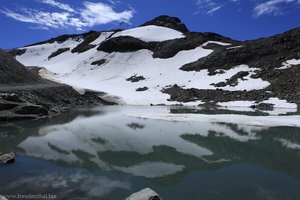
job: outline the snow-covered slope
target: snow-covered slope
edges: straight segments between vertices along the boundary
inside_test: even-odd
[[[283,95],[277,96],[278,87],[273,85],[277,82],[268,77],[265,60],[260,62],[260,57],[255,58],[258,62],[254,63],[254,54],[259,52],[252,53],[252,44],[239,42],[211,33],[182,33],[172,28],[148,24],[149,25],[121,31],[101,32],[98,37],[87,42],[86,36],[70,37],[63,41],[55,41],[24,47],[25,53],[16,56],[17,60],[27,66],[41,66],[40,75],[45,78],[70,85],[79,90],[89,89],[104,92],[109,96],[118,97],[120,103],[135,105],[166,104],[170,105],[177,104],[196,105],[206,103],[214,103],[223,102],[218,105],[226,105],[226,102],[239,101],[250,101],[252,106],[257,106],[261,103],[271,102],[275,107],[292,107],[297,110],[298,97],[285,99]],[[269,67],[275,77],[276,70],[285,72],[299,65],[297,54],[284,57],[291,59],[281,60],[278,65]],[[214,92],[211,98],[201,98],[201,91]],[[80,53],[71,52],[79,45],[88,47]],[[276,98],[288,102],[285,104],[277,104],[272,99]],[[111,50],[107,52],[100,47],[108,44]],[[248,53],[251,59],[239,58]],[[265,52],[260,56],[264,59],[270,54]],[[210,65],[212,59],[217,61]],[[238,106],[250,106],[242,104]],[[189,92],[192,88],[194,93]],[[230,54],[237,54],[236,57]]]
[[[176,39],[180,38],[184,38],[184,34],[178,31],[172,29],[159,26],[149,25],[150,26],[145,26],[131,29],[119,32],[113,35],[113,37],[125,36],[129,36],[137,38],[147,42],[160,42],[168,40]]]

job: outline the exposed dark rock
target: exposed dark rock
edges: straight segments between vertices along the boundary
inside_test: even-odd
[[[239,72],[230,78],[225,80],[227,81],[225,82],[220,82],[215,84],[211,84],[214,85],[216,87],[223,87],[230,86],[234,87],[234,86],[238,85],[239,81],[239,79],[244,80],[246,80],[243,78],[249,75],[249,72],[245,71],[241,71]]]
[[[110,53],[115,52],[128,52],[137,51],[143,49],[148,49],[150,48],[148,43],[133,37],[127,36],[121,36],[119,37],[114,37],[101,43],[99,47],[97,49],[98,51],[102,51]]]
[[[127,124],[128,127],[134,130],[141,129],[142,129],[146,126],[145,125],[137,123],[130,123],[132,124]]]
[[[150,25],[154,25],[163,26],[175,29],[175,30],[179,29],[185,33],[185,37],[167,41],[161,42],[146,42],[139,39],[128,36],[113,37],[103,42],[97,49],[97,50],[106,52],[110,53],[115,52],[130,52],[139,50],[143,49],[147,49],[153,51],[153,58],[171,58],[179,52],[183,50],[190,50],[195,48],[210,40],[214,41],[229,42],[233,44],[239,44],[238,42],[233,40],[214,33],[204,32],[206,33],[199,33],[189,32],[186,28],[184,24],[177,18],[170,17],[166,16],[161,16],[151,21],[144,24],[142,26]],[[215,44],[212,48],[217,48]],[[210,48],[209,45],[205,48]]]
[[[131,77],[125,80],[133,82],[138,82],[146,79],[142,76],[133,75],[135,76],[131,76]]]
[[[164,15],[162,16],[156,17],[156,18],[141,25],[141,26],[145,26],[152,25],[161,26],[173,29],[179,31],[183,33],[185,33],[189,32],[189,31],[184,23],[182,23],[180,19],[176,17],[172,17]]]
[[[57,42],[58,43],[62,43],[69,39],[78,40],[82,39],[80,38],[85,38],[93,34],[98,33],[95,31],[91,31],[81,34],[67,34],[63,35],[53,38],[50,39],[45,41],[39,42],[25,46],[26,47],[31,46],[44,44]]]
[[[185,71],[199,71],[205,69],[209,70],[209,75],[215,75],[221,70],[229,70],[236,66],[243,64],[249,65],[249,67],[258,68],[259,70],[250,78],[260,78],[271,83],[271,85],[263,90],[259,90],[261,94],[257,96],[257,100],[261,99],[261,95],[265,95],[267,91],[273,94],[271,95],[280,99],[285,99],[290,102],[300,105],[300,82],[298,77],[300,76],[300,68],[295,66],[284,70],[276,70],[281,66],[284,61],[292,59],[300,59],[300,28],[298,28],[269,38],[264,38],[252,41],[241,42],[242,46],[237,48],[221,48],[217,49],[210,55],[195,62],[183,66],[181,69]],[[233,82],[236,77],[231,78],[233,79],[225,82],[216,84],[215,86],[220,87],[225,86]],[[230,98],[235,100],[236,95],[233,92]]]
[[[162,92],[166,93],[170,95],[170,101],[187,102],[200,100],[206,102],[226,102],[234,100],[237,101],[241,100],[256,101],[262,101],[267,100],[271,97],[273,97],[273,94],[267,93],[267,92],[263,90],[243,91],[228,91],[219,89],[213,90],[202,90],[193,88],[189,89],[184,89],[178,86],[171,86],[173,87],[165,88]]]
[[[90,64],[93,65],[98,65],[99,66],[105,63],[107,61],[104,59],[100,59],[102,60],[95,61]]]
[[[45,116],[48,115],[48,111],[45,107],[37,105],[25,105],[23,106],[18,108],[15,112],[15,113],[20,114],[32,114],[41,116]]]
[[[186,37],[162,42],[146,42],[136,38],[129,36],[125,36],[115,37],[109,39],[100,44],[100,46],[96,49],[99,51],[103,51],[108,53],[117,52],[130,52],[137,51],[143,49],[147,49],[153,52],[153,58],[170,58],[174,56],[179,52],[185,50],[189,50],[194,49],[199,46],[206,42],[211,40],[215,41],[228,42],[234,44],[239,44],[235,41],[217,34],[211,33],[186,33]],[[219,44],[217,48],[220,48]]]
[[[215,71],[221,69],[227,70],[238,65],[244,64],[248,64],[252,67],[258,68],[262,68],[264,70],[270,70],[281,66],[281,63],[285,60],[296,58],[300,57],[299,53],[300,49],[299,42],[300,44],[300,28],[298,28],[276,36],[269,38],[265,38],[252,41],[248,41],[241,43],[243,46],[238,48],[226,49],[218,49],[208,56],[197,61],[183,66],[181,69],[185,71],[198,71],[203,69],[207,69],[210,71]]]
[[[261,103],[259,104],[254,106],[253,108],[255,108],[259,110],[266,111],[272,111],[274,109],[274,105],[273,104],[265,103]]]
[[[0,111],[9,110],[10,110],[18,106],[19,105],[15,103],[5,102],[1,101],[1,98],[0,100]]]
[[[9,54],[14,57],[23,55],[26,51],[26,49],[12,49],[8,51]]]
[[[89,35],[85,37],[84,36],[84,41],[82,42],[77,46],[73,49],[72,48],[72,53],[81,53],[89,50],[90,49],[95,47],[97,45],[91,45],[90,43],[97,39],[101,34],[101,32],[91,32],[93,33],[89,33],[91,34]]]
[[[63,48],[59,49],[51,54],[48,58],[49,59],[50,59],[59,55],[65,52],[70,50],[70,48]]]
[[[7,53],[1,50],[0,51],[0,86],[3,85],[21,84],[25,82],[29,84],[34,84],[43,82],[43,81],[40,77],[36,76],[31,72],[25,68],[22,64],[17,61],[11,56]]]
[[[220,35],[212,33],[198,33],[193,32],[189,33],[186,33],[186,37],[172,40],[170,40],[158,43],[152,43],[152,44],[149,49],[154,52],[153,57],[156,58],[170,58],[174,56],[179,52],[185,50],[189,50],[194,49],[200,46],[204,43],[208,41],[217,41],[230,43],[234,44],[238,44],[238,42],[233,40],[229,38],[224,37]],[[218,47],[220,48],[219,44]]]
[[[146,87],[140,87],[142,88],[137,88],[136,91],[139,92],[146,91],[150,88]]]
[[[299,93],[289,95],[288,97],[284,92],[279,93],[275,93],[271,92],[266,89],[261,90],[241,91],[228,91],[220,89],[213,90],[197,89],[194,88],[186,89],[174,85],[174,86],[163,89],[162,92],[170,95],[169,101],[173,101],[185,103],[186,102],[191,102],[200,100],[204,102],[208,105],[215,102],[219,102],[240,101],[249,101],[262,102],[271,98],[287,99],[289,103],[290,102],[298,104],[298,111],[300,114],[299,104],[299,100],[297,100]],[[260,110],[267,110],[271,109],[273,105],[271,104],[260,103],[254,107]]]

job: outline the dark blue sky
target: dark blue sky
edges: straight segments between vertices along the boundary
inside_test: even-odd
[[[159,15],[169,15],[179,17],[187,26],[191,31],[214,32],[239,40],[255,39],[261,37],[265,37],[286,31],[300,26],[300,0],[88,0],[84,1],[74,0],[0,0],[0,12],[1,34],[0,47],[5,49],[18,47],[47,39],[64,34],[80,33],[92,30],[103,30],[119,28],[122,21],[131,24],[127,27],[132,27],[137,26]]]

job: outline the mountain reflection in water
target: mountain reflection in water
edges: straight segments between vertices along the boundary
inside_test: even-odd
[[[238,199],[242,197],[246,199],[264,199],[271,197],[275,199],[294,199],[300,197],[300,191],[295,188],[300,188],[300,128],[294,127],[266,127],[243,125],[233,123],[184,121],[170,121],[129,117],[126,113],[151,111],[155,113],[170,112],[175,113],[184,108],[152,107],[112,107],[85,109],[48,119],[4,123],[0,125],[0,152],[16,151],[19,156],[15,165],[0,167],[0,193],[23,192],[53,192],[65,198],[87,196],[97,199],[123,199],[129,194],[144,187],[152,187],[166,199],[198,199],[202,197],[206,199]]]

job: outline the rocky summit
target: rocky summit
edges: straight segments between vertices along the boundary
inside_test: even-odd
[[[184,105],[229,106],[245,107],[265,113],[276,108],[284,108],[288,110],[282,114],[293,112],[299,112],[300,98],[300,27],[275,36],[249,41],[238,41],[215,33],[203,32],[191,32],[177,17],[161,16],[134,28],[123,30],[101,31],[102,32],[92,31],[78,35],[65,35],[31,45],[9,51],[18,61],[27,67],[38,66],[38,74],[45,79],[65,84],[84,91],[96,91],[106,94],[105,98],[120,104],[139,105]],[[29,74],[27,80],[46,82]],[[20,92],[16,92],[19,97]]]

